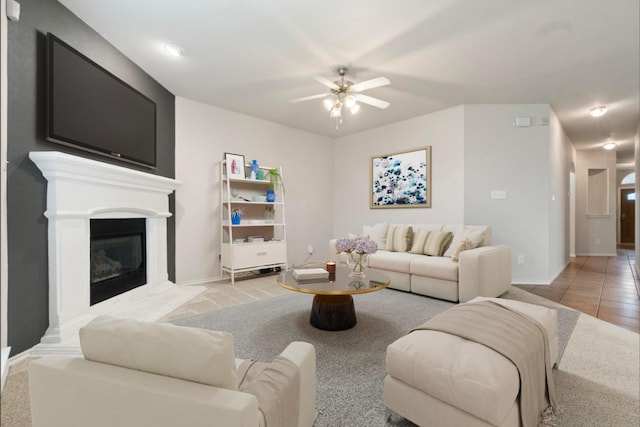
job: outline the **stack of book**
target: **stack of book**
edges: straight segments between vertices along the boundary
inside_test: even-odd
[[[329,272],[324,269],[320,268],[310,268],[306,269],[297,269],[293,270],[293,275],[295,279],[299,281],[320,280],[328,280],[329,276]]]

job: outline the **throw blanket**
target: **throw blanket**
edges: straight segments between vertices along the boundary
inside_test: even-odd
[[[278,356],[270,363],[264,363],[253,360],[246,360],[242,362],[238,370],[239,385],[237,390],[257,396],[259,409],[264,417],[266,427],[297,427],[299,414],[300,380],[299,368],[292,362],[282,356]]]
[[[543,327],[533,318],[504,306],[488,301],[461,304],[437,315],[414,330],[433,330],[455,335],[485,345],[509,359],[517,368],[520,378],[520,397],[519,401],[521,422],[522,427],[533,427],[541,423],[545,425],[553,425],[556,413],[555,394],[547,337]]]

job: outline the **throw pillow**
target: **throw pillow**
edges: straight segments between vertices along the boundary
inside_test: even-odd
[[[476,229],[464,228],[464,226],[459,226],[454,235],[450,246],[445,252],[443,256],[448,257],[452,257],[453,253],[460,243],[465,240],[469,240],[473,247],[469,249],[472,249],[478,247],[484,238],[485,234],[485,229]]]
[[[233,342],[231,333],[179,326],[165,323],[152,323],[103,315],[98,317],[79,330],[81,348],[85,359],[113,365],[223,388],[237,391],[237,382]]]
[[[424,247],[428,237],[431,231],[424,229],[419,229],[415,235],[414,234],[413,244],[411,248],[410,253],[419,254],[424,254]]]
[[[452,261],[457,262],[459,261],[459,254],[463,251],[467,250],[472,249],[475,247],[472,242],[468,239],[466,239],[460,243],[456,248],[453,253],[452,258],[451,256]]]
[[[453,237],[452,233],[448,231],[442,231],[438,232],[431,232],[427,238],[424,248],[423,252],[425,255],[436,256],[441,256],[444,252],[446,247],[450,244]]]
[[[389,251],[405,252],[409,249],[412,235],[412,227],[403,225],[389,225],[388,231],[386,236],[386,240],[385,249]]]
[[[385,244],[388,227],[388,223],[379,223],[372,226],[363,225],[362,230],[362,236],[363,236],[375,241],[379,248],[385,248]]]

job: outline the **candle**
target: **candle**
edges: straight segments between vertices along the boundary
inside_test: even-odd
[[[332,261],[330,261],[326,263],[326,270],[330,273],[335,273],[336,265],[336,263]]]

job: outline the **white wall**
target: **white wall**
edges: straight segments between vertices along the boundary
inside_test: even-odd
[[[551,198],[550,194],[551,180],[549,127],[541,124],[543,119],[549,118],[551,109],[548,104],[523,104],[519,105],[466,105],[464,116],[464,146],[465,168],[464,191],[464,222],[468,224],[489,224],[493,230],[493,243],[510,245],[512,253],[512,283],[548,284],[551,276],[549,261],[551,221],[549,217]],[[531,117],[533,126],[528,127],[514,127],[516,116]],[[491,200],[491,190],[506,191],[506,199]],[[518,255],[524,256],[524,264],[518,264]]]
[[[349,232],[360,233],[363,224],[372,224],[380,222],[399,223],[437,223],[456,224],[463,223],[463,211],[464,199],[463,188],[464,166],[463,146],[464,130],[463,124],[464,108],[460,106],[337,139],[334,143],[334,208],[333,212],[335,224],[333,232],[335,237],[344,236]],[[427,146],[432,146],[432,208],[394,208],[370,209],[370,201],[369,197],[371,189],[370,167],[371,157],[421,148]]]
[[[617,200],[616,169],[616,154],[614,150],[577,150],[576,155],[576,183],[577,187],[576,202],[576,256],[615,256],[617,252],[616,245]],[[602,169],[608,169],[609,176],[608,185],[608,197],[609,211],[608,215],[587,216],[588,172],[589,168]]]
[[[176,282],[180,284],[195,284],[220,278],[220,265],[217,257],[220,252],[220,174],[218,166],[225,152],[244,154],[246,163],[256,158],[261,165],[273,167],[282,166],[286,190],[285,194],[289,264],[299,264],[307,258],[307,246],[312,243],[315,252],[309,262],[320,262],[328,259],[328,239],[333,235],[333,145],[330,139],[255,118],[177,97],[176,102],[176,180],[183,182],[176,192]]]
[[[549,235],[549,261],[550,281],[556,278],[568,264],[570,255],[570,235],[571,193],[570,172],[576,160],[576,152],[575,148],[566,134],[553,110],[550,110],[549,119],[550,141],[549,161],[550,167],[550,205],[549,216],[550,220]]]

